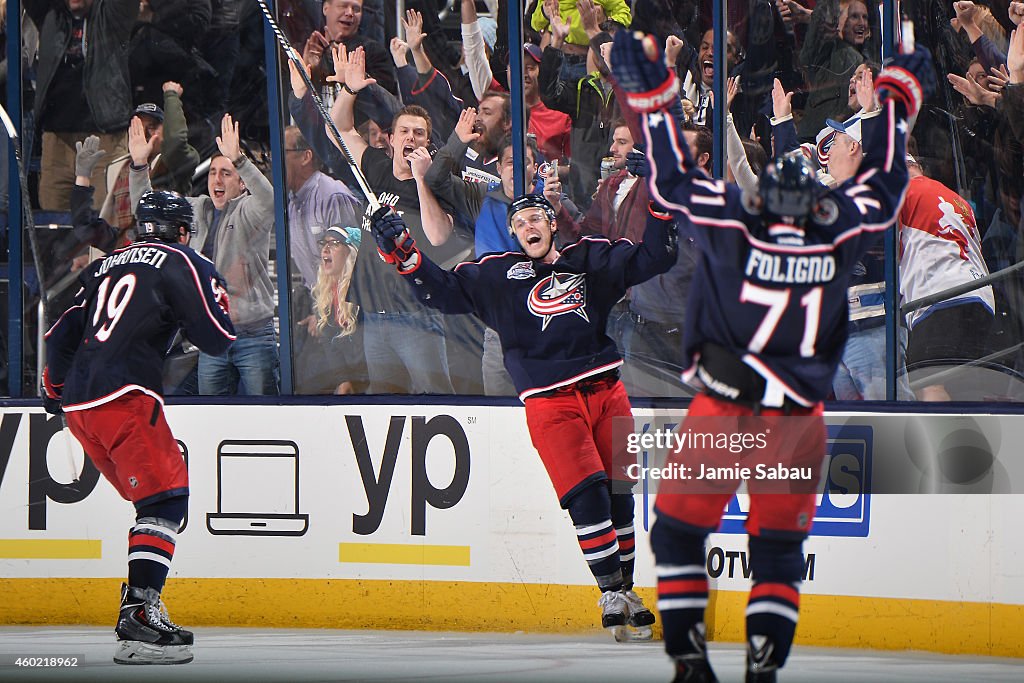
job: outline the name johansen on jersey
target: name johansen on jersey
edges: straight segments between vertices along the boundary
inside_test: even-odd
[[[135,246],[134,248],[119,252],[105,258],[93,276],[95,278],[102,277],[113,267],[130,263],[143,263],[158,269],[162,267],[169,253],[159,248],[153,247],[141,247]]]

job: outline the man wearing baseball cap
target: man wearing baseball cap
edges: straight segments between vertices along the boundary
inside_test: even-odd
[[[827,166],[828,172],[835,180],[837,185],[854,176],[861,163],[864,153],[861,145],[862,141],[862,122],[863,114],[857,114],[842,122],[831,119],[826,120],[827,127],[836,133],[828,148],[828,161]]]
[[[134,227],[134,207],[130,201],[129,180],[130,155],[120,156],[104,167],[102,188],[107,188],[102,200],[99,216],[103,221],[95,221],[87,208],[93,201],[95,190],[93,186],[94,172],[106,155],[102,136],[90,136],[76,146],[75,168],[76,180],[72,191],[70,203],[79,239],[105,252],[120,246],[131,239],[130,228]],[[140,104],[133,111],[130,123],[149,145],[149,167],[153,186],[170,189],[186,195],[191,191],[191,177],[200,160],[198,152],[188,143],[186,122],[181,99],[183,91],[181,84],[168,81],[163,84],[163,107],[153,103]]]
[[[571,151],[570,141],[572,121],[567,114],[548,108],[541,99],[539,84],[539,71],[542,58],[542,51],[537,45],[528,42],[524,45],[523,78],[523,95],[529,114],[528,132],[536,136],[538,148],[544,161],[567,160]]]
[[[164,112],[157,104],[151,103],[144,103],[137,106],[133,112],[133,116],[147,117],[158,123],[163,123],[164,119]]]

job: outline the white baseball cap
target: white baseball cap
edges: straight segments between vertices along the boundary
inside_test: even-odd
[[[860,115],[855,115],[843,122],[838,122],[832,119],[826,119],[826,123],[827,127],[841,133],[847,134],[858,143],[862,143],[861,119]]]

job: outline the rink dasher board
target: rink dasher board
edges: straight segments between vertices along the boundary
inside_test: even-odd
[[[567,514],[560,509],[517,407],[428,405],[214,406],[167,406],[167,419],[186,456],[190,477],[189,515],[180,534],[166,595],[177,621],[194,625],[370,628],[570,632],[596,629],[596,590],[583,561]],[[819,513],[832,536],[813,535],[805,544],[806,565],[798,643],[1023,657],[1024,585],[1018,580],[1023,552],[1015,526],[1024,511],[1022,496],[965,494],[883,495],[862,491],[824,501]],[[39,623],[40,615],[70,623],[107,623],[124,567],[133,510],[104,479],[89,477],[80,446],[57,422],[37,409],[7,407],[0,426],[0,624]],[[749,569],[744,535],[718,532],[708,542],[713,612],[708,624],[715,640],[740,640]],[[649,603],[655,601],[653,561],[647,537],[654,497],[637,494],[637,586]],[[1003,416],[997,456],[1022,441],[1014,436],[1024,417]],[[642,408],[635,414],[654,423],[674,420],[679,414]],[[730,504],[733,528],[741,524],[742,502]]]

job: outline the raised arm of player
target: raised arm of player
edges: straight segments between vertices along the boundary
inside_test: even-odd
[[[666,67],[656,40],[651,36],[641,36],[628,31],[618,31],[615,36],[612,52],[613,75],[626,95],[626,104],[641,113],[641,127],[644,135],[651,172],[648,178],[651,196],[658,204],[691,220],[679,224],[680,229],[687,229],[691,222],[711,224],[737,215],[740,206],[738,189],[728,188],[724,182],[710,179],[695,163],[686,140],[675,117],[667,110],[678,97],[678,80],[673,72]]]
[[[648,214],[642,241],[636,245],[624,239],[611,242],[603,236],[583,237],[577,242],[562,249],[563,256],[568,256],[576,249],[587,247],[586,266],[587,272],[599,272],[624,290],[668,271],[677,261],[677,232],[672,216],[652,209]]]
[[[641,131],[645,142],[650,170],[648,180],[652,196],[660,201],[671,196],[676,185],[687,183],[697,169],[678,122],[664,111],[657,111],[642,114],[640,119]]]
[[[652,192],[659,188],[663,189],[685,180],[686,173],[695,166],[683,139],[677,122],[668,112],[670,105],[678,99],[679,83],[674,71],[667,68],[655,37],[627,31],[618,31],[615,36],[611,54],[613,77],[625,95],[625,104],[641,116],[640,124],[647,140],[647,148],[653,171],[656,162],[660,161],[657,175],[653,172],[650,179]],[[654,141],[660,145],[652,145],[652,130]]]
[[[890,100],[880,110],[861,116],[864,156],[856,176],[840,186],[828,196],[837,200],[841,211],[858,218],[850,234],[884,230],[891,226],[895,218],[909,179],[905,161],[906,125],[905,108]]]
[[[883,68],[874,84],[874,92],[882,108],[862,116],[863,145],[864,157],[856,177],[841,186],[830,196],[837,197],[842,202],[840,209],[858,216],[860,225],[853,232],[884,230],[894,222],[907,186],[906,149],[907,136],[925,100],[935,87],[935,78],[930,55],[926,49],[918,47],[913,54],[898,54]]]

